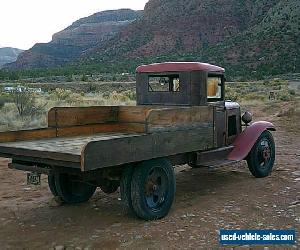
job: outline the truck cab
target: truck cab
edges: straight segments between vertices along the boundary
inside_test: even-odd
[[[225,101],[225,69],[211,64],[196,62],[170,62],[168,63],[159,63],[139,66],[136,71],[137,73],[137,85],[136,89],[137,93],[137,105],[177,106],[211,106],[215,107],[215,113],[214,118],[216,137],[216,147],[221,147],[232,144],[233,140],[242,132],[240,107],[238,103],[229,101]]]

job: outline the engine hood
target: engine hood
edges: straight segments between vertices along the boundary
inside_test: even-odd
[[[240,106],[237,102],[227,101],[226,100],[225,105],[226,109],[239,109],[240,107]]]

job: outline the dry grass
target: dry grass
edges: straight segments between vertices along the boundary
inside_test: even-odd
[[[81,107],[86,106],[109,105],[135,105],[135,96],[131,91],[127,91],[120,93],[114,91],[109,94],[104,95],[101,93],[75,93],[69,90],[57,89],[48,93],[36,94],[35,102],[35,106],[40,107],[38,110],[30,115],[24,116],[20,116],[17,109],[16,105],[10,100],[4,103],[1,109],[0,106],[0,131],[7,131],[25,129],[31,129],[45,127],[47,126],[47,112],[53,107],[62,107],[60,106],[68,107],[77,106]]]
[[[82,84],[74,82],[75,83],[41,84],[33,84],[29,87],[42,87],[45,93],[35,94],[35,107],[42,107],[31,115],[20,117],[10,95],[4,93],[0,94],[0,131],[27,129],[43,127],[47,126],[47,111],[53,107],[63,106],[67,107],[74,106],[118,105],[135,105],[135,101],[136,97],[134,89],[134,83],[90,83],[92,82]],[[259,117],[267,114],[272,115],[277,115],[285,119],[286,124],[299,124],[298,117],[300,117],[299,112],[299,104],[298,93],[291,92],[286,81],[275,80],[271,81],[228,83],[226,87],[226,99],[237,101],[241,104],[242,111],[255,109],[258,105],[266,107],[261,110],[261,114],[257,113],[254,116]],[[276,96],[276,100],[269,100],[269,96],[270,92],[275,92]]]
[[[279,117],[281,122],[283,125],[289,132],[293,132],[300,133],[300,100],[299,98],[292,102],[286,103],[284,104],[286,105],[282,105],[280,110],[277,115],[277,117]]]

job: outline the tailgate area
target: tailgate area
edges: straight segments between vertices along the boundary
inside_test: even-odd
[[[0,155],[4,157],[13,158],[17,158],[18,156],[22,156],[23,160],[26,161],[26,157],[31,160],[37,157],[40,159],[44,159],[65,162],[72,162],[80,164],[81,158],[81,153],[87,143],[95,141],[104,141],[114,139],[127,137],[132,136],[132,134],[126,133],[100,133],[93,135],[85,136],[63,137],[59,137],[55,138],[38,140],[0,143]]]

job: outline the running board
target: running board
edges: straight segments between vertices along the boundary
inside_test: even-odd
[[[226,160],[222,160],[207,162],[203,163],[200,165],[198,166],[205,167],[213,168],[217,167],[224,166],[236,163],[239,161],[230,160],[224,159]]]
[[[225,165],[227,165],[238,162],[233,160],[228,160],[227,157],[234,148],[234,146],[228,146],[226,147],[220,148],[208,151],[202,152],[197,152],[196,154],[196,158],[195,165],[201,167],[215,167]]]

